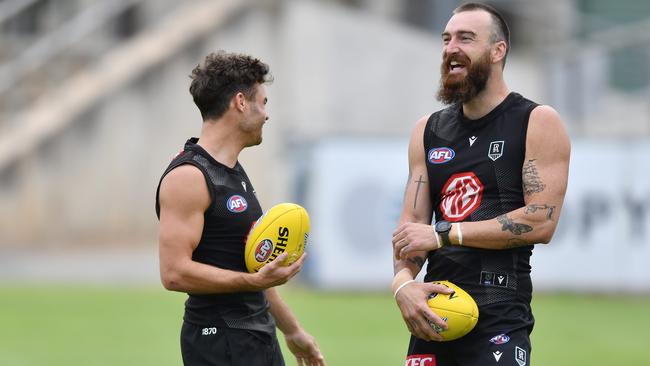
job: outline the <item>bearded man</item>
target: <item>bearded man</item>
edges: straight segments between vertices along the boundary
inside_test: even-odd
[[[443,51],[438,99],[450,107],[419,119],[412,133],[408,150],[409,173],[399,225],[393,234],[394,262],[393,293],[411,337],[405,365],[472,366],[494,364],[516,366],[530,365],[530,335],[535,321],[530,306],[532,294],[530,258],[534,245],[549,243],[557,226],[567,186],[570,151],[570,142],[562,121],[553,108],[535,103],[508,89],[502,75],[510,45],[508,25],[496,10],[486,5],[471,3],[456,8],[442,35]],[[479,305],[479,321],[472,331],[460,339],[444,342],[436,329],[447,329],[447,323],[427,306],[427,299],[433,293],[449,294],[452,290],[429,282],[437,280],[448,280],[466,290]],[[424,284],[414,280],[426,261],[427,265]]]

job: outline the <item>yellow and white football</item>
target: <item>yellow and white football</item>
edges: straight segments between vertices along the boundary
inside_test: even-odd
[[[432,311],[445,320],[448,326],[447,331],[432,323],[431,324],[435,331],[441,335],[444,341],[448,341],[457,339],[469,333],[475,326],[478,320],[479,315],[478,306],[472,297],[462,289],[456,285],[448,281],[433,281],[434,284],[441,284],[455,290],[450,294],[433,293],[429,298],[427,302]]]
[[[272,207],[261,216],[250,230],[245,245],[245,264],[250,273],[256,272],[266,264],[272,261],[285,251],[289,254],[283,265],[288,265],[294,262],[303,254],[307,241],[310,229],[310,221],[307,211],[299,205],[291,203],[282,203]]]

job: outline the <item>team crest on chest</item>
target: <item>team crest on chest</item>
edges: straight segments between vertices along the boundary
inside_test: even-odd
[[[243,197],[239,195],[233,195],[226,201],[227,209],[231,212],[236,213],[240,213],[246,211],[248,204],[244,197]]]
[[[491,160],[495,161],[500,158],[503,154],[504,145],[504,141],[492,141],[489,147],[488,156]]]
[[[463,172],[451,176],[444,186],[441,193],[442,197],[440,208],[443,216],[446,220],[451,222],[460,221],[466,218],[480,206],[484,187],[476,175],[472,172]]]

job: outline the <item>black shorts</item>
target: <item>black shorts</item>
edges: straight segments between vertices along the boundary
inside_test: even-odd
[[[284,361],[276,335],[257,331],[207,326],[201,326],[184,322],[181,331],[181,350],[184,366],[234,366],[238,365],[245,366],[285,366]]]
[[[411,336],[406,362],[405,366],[483,366],[487,365],[508,366],[530,366],[531,345],[529,337],[530,331],[528,327],[517,330],[506,333],[493,332],[489,333],[471,332],[466,336],[456,340],[444,342],[427,341]]]

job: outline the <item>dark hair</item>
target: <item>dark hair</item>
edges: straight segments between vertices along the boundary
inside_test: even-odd
[[[269,66],[258,59],[247,55],[230,53],[220,51],[206,56],[204,61],[192,70],[191,76],[192,81],[189,89],[194,101],[201,113],[203,120],[219,118],[225,113],[232,98],[236,93],[241,92],[250,100],[255,96],[255,85],[273,81],[269,73]]]
[[[505,67],[505,63],[510,47],[510,33],[508,25],[502,15],[494,8],[488,5],[479,3],[466,3],[456,8],[453,12],[455,14],[466,11],[481,10],[488,12],[491,16],[494,25],[490,40],[493,44],[503,40],[506,44],[506,53],[503,60],[503,64]]]

